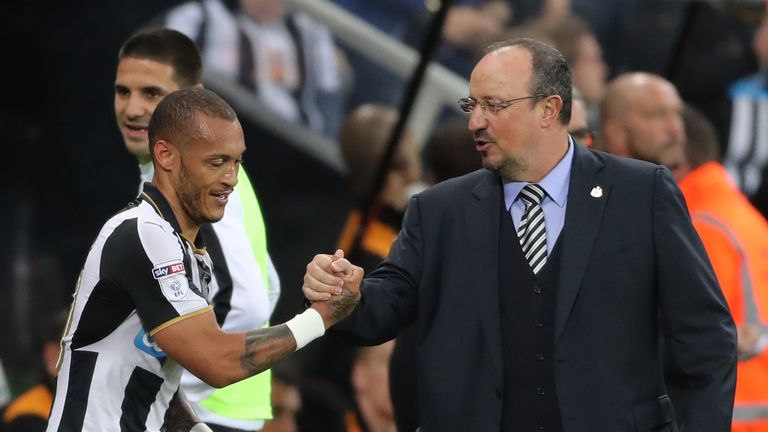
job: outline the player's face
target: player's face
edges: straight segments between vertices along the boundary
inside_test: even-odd
[[[197,225],[207,222],[216,222],[224,216],[225,207],[237,182],[237,176],[245,147],[243,132],[239,122],[210,117],[203,114],[197,114],[201,124],[199,137],[190,138],[180,153],[180,164],[175,186],[178,200],[190,221]]]
[[[138,159],[141,164],[151,160],[149,151],[147,130],[150,118],[160,101],[168,94],[180,88],[174,79],[174,69],[170,65],[146,59],[124,57],[118,64],[114,87],[114,105],[117,124],[125,143],[126,149]]]

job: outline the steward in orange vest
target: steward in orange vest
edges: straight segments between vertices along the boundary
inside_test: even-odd
[[[738,329],[738,353],[737,380],[732,431],[737,432],[768,432],[768,329],[766,325],[768,321],[768,224],[760,212],[751,205],[748,199],[736,186],[723,165],[716,161],[718,149],[714,131],[704,118],[686,110],[683,117],[688,135],[686,157],[691,170],[678,183],[686,200],[693,223],[704,244]]]

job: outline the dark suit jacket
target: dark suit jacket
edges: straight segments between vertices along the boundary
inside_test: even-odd
[[[561,241],[562,253],[555,321],[555,377],[565,432],[677,431],[698,432],[730,432],[736,364],[736,330],[703,247],[690,222],[685,203],[667,169],[654,165],[576,147]],[[499,431],[502,406],[502,343],[499,312],[498,249],[503,189],[498,176],[484,169],[438,185],[414,197],[408,206],[402,229],[385,262],[363,281],[361,304],[339,328],[361,344],[376,344],[395,337],[399,329],[419,316],[419,393],[422,430],[427,432],[472,431]],[[681,392],[669,399],[662,364],[662,339],[669,376]],[[590,192],[598,186],[603,194]]]

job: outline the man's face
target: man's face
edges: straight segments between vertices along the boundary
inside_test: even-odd
[[[675,89],[671,84],[657,79],[653,79],[643,85],[628,98],[623,124],[624,133],[626,140],[626,147],[630,157],[662,164],[671,168],[680,163],[684,158],[684,150],[685,134],[682,119],[682,102]]]
[[[515,98],[530,96],[532,69],[532,56],[526,49],[518,47],[510,47],[488,54],[479,62],[473,71],[470,80],[470,97],[478,101],[470,116],[468,126],[473,133],[477,151],[481,154],[483,166],[509,180],[523,179],[530,165],[529,160],[530,152],[536,150],[536,132],[543,113],[538,100],[532,107],[533,99],[526,99],[518,101],[495,113],[488,109],[482,110],[480,106],[482,102],[491,101],[499,102]]]
[[[237,176],[245,147],[243,133],[239,122],[211,117],[197,113],[200,124],[198,136],[189,138],[187,142],[177,146],[179,157],[175,167],[174,186],[178,201],[189,220],[197,225],[207,222],[216,222],[222,218],[229,196],[237,183]]]
[[[125,57],[118,64],[114,87],[114,104],[117,123],[127,149],[132,154],[142,163],[149,162],[151,158],[149,152],[147,129],[151,115],[161,100],[168,94],[181,88],[173,78],[175,72],[172,66],[151,60]]]
[[[753,40],[753,47],[760,63],[764,64],[768,64],[768,11],[762,20],[760,25],[755,34]]]

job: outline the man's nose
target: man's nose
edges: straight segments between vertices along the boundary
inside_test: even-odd
[[[145,115],[150,114],[146,103],[139,97],[135,95],[130,95],[127,100],[124,112],[126,116],[131,117],[141,117]]]
[[[223,174],[221,181],[229,187],[233,188],[237,185],[238,181],[238,174],[240,165],[236,163],[229,165]]]
[[[468,129],[473,132],[479,130],[485,129],[488,125],[488,121],[481,108],[477,105],[475,105],[472,110],[469,116],[468,125]]]

